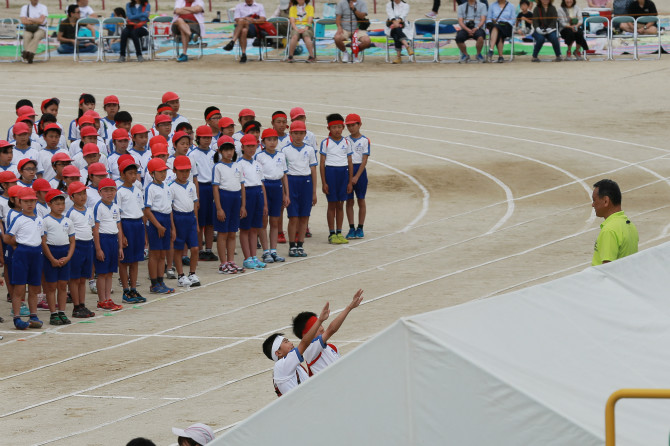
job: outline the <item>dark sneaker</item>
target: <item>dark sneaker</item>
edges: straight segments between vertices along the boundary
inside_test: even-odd
[[[92,318],[90,317],[95,317],[95,312],[94,312],[90,310],[86,307],[82,307],[82,309],[87,316],[85,317]]]
[[[27,330],[25,329],[29,328],[30,324],[17,317],[18,318],[14,318],[14,324],[16,329],[21,330]]]
[[[289,257],[300,257],[298,253],[297,247],[291,247],[289,250]]]
[[[241,57],[240,58],[240,63],[245,63],[247,62],[247,58],[246,53],[242,53]]]
[[[202,251],[199,251],[199,260],[204,260],[202,261],[206,260],[206,253],[203,249]]]
[[[182,264],[186,266],[190,266],[190,258],[187,256],[182,256]]]
[[[85,311],[85,307],[74,308],[72,315],[73,318],[85,318],[89,317],[87,312]]]
[[[138,303],[138,301],[132,294],[130,290],[124,290],[123,293],[122,297],[122,301],[125,303]]]
[[[136,289],[131,289],[130,292],[132,296],[132,297],[136,299],[138,303],[143,303],[147,301],[147,299],[142,296]]]
[[[206,252],[207,256],[206,260],[211,261],[218,261],[219,259],[217,255],[212,252],[214,251],[210,251]]]
[[[67,325],[71,324],[71,322],[64,313],[60,312],[58,315],[61,320],[63,324],[63,325]]]
[[[59,316],[58,314],[52,314],[50,317],[50,325],[61,326],[59,325],[64,325],[63,321],[62,320]]]

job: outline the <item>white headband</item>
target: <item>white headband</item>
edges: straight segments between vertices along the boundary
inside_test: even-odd
[[[279,360],[278,359],[276,352],[280,347],[282,343],[285,338],[282,336],[277,336],[273,342],[271,353],[272,359],[275,361]]]

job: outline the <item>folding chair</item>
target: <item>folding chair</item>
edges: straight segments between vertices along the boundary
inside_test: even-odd
[[[21,60],[20,56],[21,48],[20,34],[19,29],[21,25],[19,20],[14,18],[5,18],[0,20],[0,42],[5,42],[9,44],[13,44],[16,50],[12,59],[4,58],[0,59],[0,62],[16,62]]]
[[[460,60],[460,53],[455,59],[451,58],[442,60],[439,53],[440,49],[440,42],[444,42],[455,41],[457,31],[455,27],[458,26],[458,19],[441,19],[437,24],[435,39],[436,52],[435,53],[436,61],[440,63],[458,63]],[[451,32],[442,33],[440,29],[443,25],[447,26],[451,26],[454,30]]]
[[[641,16],[636,19],[635,24],[634,43],[635,41],[635,58],[638,60],[652,60],[661,58],[661,25],[657,16]],[[640,58],[639,45],[640,39],[646,39],[658,38],[656,47],[657,57],[650,57]],[[656,34],[645,34],[641,37],[638,33],[638,26],[643,26],[653,24],[657,28]]]
[[[410,43],[414,54],[412,57],[413,61],[419,63],[431,63],[438,62],[438,51],[439,49],[437,41],[438,32],[437,23],[434,19],[426,18],[422,18],[414,21],[413,24],[413,37]],[[416,42],[432,42],[434,47],[433,56],[430,60],[425,60],[419,59],[416,50]],[[420,27],[432,29],[432,34],[420,34],[416,29]],[[388,56],[388,48],[387,50],[387,58]]]
[[[317,50],[318,46],[317,45],[318,41],[330,41],[334,38],[325,36],[325,32],[326,26],[331,25],[335,25],[335,19],[329,18],[323,18],[315,20],[314,25],[314,38],[315,56],[318,62],[337,62],[339,59],[339,52],[336,52],[335,58],[329,60],[325,59],[323,60],[318,57]],[[324,30],[324,35],[319,36],[320,30]]]
[[[45,62],[50,60],[50,45],[48,31],[48,27],[44,39],[41,40],[45,42],[44,44],[45,46],[45,50],[43,53],[41,58],[33,60],[36,61],[41,61]],[[22,25],[19,28],[19,39],[20,45],[18,49],[19,50],[19,54],[23,52],[23,43],[24,39],[23,35],[25,31]]]
[[[106,44],[107,46],[111,40],[113,40],[121,38],[117,35],[104,35],[104,32],[101,33],[98,46],[100,47],[101,59],[103,62],[107,62],[106,55]],[[110,17],[102,20],[102,26],[103,32],[106,25],[119,26],[123,29],[126,25],[126,20],[121,17]]]
[[[584,19],[584,37],[592,39],[606,39],[607,51],[605,57],[598,59],[591,57],[587,59],[587,54],[585,50],[583,54],[584,60],[599,60],[604,61],[610,59],[610,46],[609,33],[610,23],[608,17],[598,16],[589,16]],[[607,31],[606,33],[599,35],[595,33],[591,32],[590,24],[601,24]]]
[[[277,58],[278,57],[271,58],[268,56],[270,49],[269,45],[264,45],[265,55],[264,60],[269,61],[283,61],[287,59],[291,32],[290,19],[283,17],[274,17],[267,19],[269,23],[273,24],[277,33],[275,36],[266,36],[265,39],[268,42],[274,41],[276,43],[271,47],[274,49],[279,50],[282,39],[286,39],[284,51],[281,52],[282,56]],[[281,23],[286,25],[286,32],[284,35],[280,34]]]
[[[234,18],[235,8],[233,7],[234,8],[229,8],[227,11],[228,22],[233,23],[235,22]]]
[[[198,46],[199,53],[195,59],[199,59],[202,58],[204,53],[203,48],[203,39],[200,32],[191,34],[191,41],[186,43],[186,47],[188,48],[190,42],[192,42]],[[178,48],[181,41],[181,34],[175,34],[173,37],[173,44],[174,54],[177,55],[178,53]]]
[[[101,48],[98,46],[95,53],[97,58],[93,59],[88,58],[83,60],[79,51],[79,42],[93,41],[93,43],[99,43],[99,38],[94,35],[90,36],[79,36],[79,30],[91,24],[94,28],[92,32],[98,34],[98,36],[102,33],[101,22],[99,19],[91,18],[87,18],[79,19],[76,24],[75,30],[74,57],[74,62],[86,62],[101,61]]]
[[[150,23],[150,27],[149,31],[150,35],[150,46],[149,44],[150,58],[154,60],[168,61],[176,58],[177,56],[173,45],[173,51],[166,56],[159,56],[159,54],[156,50],[156,44],[162,40],[168,40],[172,39],[171,30],[172,16],[157,16],[152,19]],[[165,24],[167,24],[167,33],[163,32],[165,28]]]
[[[511,62],[514,60],[515,50],[515,46],[514,37],[517,30],[516,25],[512,25],[512,33],[510,37],[503,40],[503,48],[505,41],[509,41],[511,46],[510,53],[510,57],[507,61]],[[490,30],[487,29],[486,32],[485,44],[485,48],[487,52],[490,47],[490,41],[491,39]],[[497,47],[494,47],[494,53],[497,53]],[[503,54],[499,54],[499,56],[503,56]],[[560,39],[560,33],[559,36]]]
[[[556,20],[554,27],[557,37],[559,40],[559,44],[560,46],[561,35],[560,37],[559,29],[560,29],[558,20],[557,22]],[[543,46],[547,44],[551,44],[550,40],[545,40]],[[535,40],[533,36],[533,49],[534,51]],[[548,61],[552,62],[555,60],[556,56],[553,56],[555,57]],[[542,61],[546,62],[549,60],[544,60],[540,59],[541,63]],[[538,52],[538,59],[540,55]],[[533,35],[534,37],[534,32]],[[552,49],[553,51],[553,46]]]
[[[609,29],[609,60],[615,60],[613,49],[615,39],[616,40],[632,39],[634,48],[633,53],[633,58],[619,59],[617,60],[636,60],[635,33],[625,33],[614,34],[614,30],[616,26],[625,23],[632,23],[635,28],[636,23],[634,18],[629,16],[617,16],[612,18],[611,25]]]

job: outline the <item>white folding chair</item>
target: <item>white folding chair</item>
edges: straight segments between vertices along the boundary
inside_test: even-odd
[[[638,60],[652,60],[661,58],[661,25],[657,16],[641,16],[636,19],[635,24],[634,43],[635,41],[635,58]],[[650,57],[640,58],[640,54],[639,47],[640,39],[653,39],[657,40],[656,45],[656,49],[657,57]],[[638,35],[638,26],[645,26],[648,25],[652,25],[656,27],[656,34],[650,34]]]
[[[451,57],[443,60],[439,53],[440,49],[440,42],[448,42],[455,41],[457,31],[455,27],[458,25],[458,19],[452,18],[447,19],[442,19],[437,23],[435,44],[436,48],[436,61],[443,63],[458,63],[460,59],[460,54],[456,56],[456,58]],[[451,32],[442,33],[440,28],[444,25],[452,27],[454,30]]]
[[[318,57],[317,50],[318,46],[317,45],[318,41],[329,41],[334,39],[331,37],[326,37],[325,34],[323,36],[319,36],[319,29],[325,30],[327,25],[335,25],[335,19],[329,18],[323,18],[315,20],[314,25],[314,38],[315,56],[318,62],[337,62],[338,60],[339,53],[336,49],[336,54],[334,59],[321,59]]]
[[[0,41],[5,42],[9,44],[13,44],[16,50],[13,58],[1,58],[0,62],[17,62],[21,60],[20,54],[21,50],[20,32],[19,29],[21,25],[20,21],[15,18],[5,18],[0,20]]]
[[[421,18],[414,21],[412,25],[413,27],[413,35],[410,44],[414,54],[412,57],[412,61],[419,63],[431,63],[438,62],[438,51],[439,49],[437,40],[438,32],[438,24],[434,19],[426,18]],[[429,59],[420,59],[417,54],[416,45],[417,42],[428,42],[433,44],[433,56]],[[419,34],[417,28],[423,29],[426,28],[432,30],[432,33],[426,34]]]
[[[584,37],[594,40],[605,39],[607,47],[607,52],[603,58],[595,58],[592,56],[587,58],[587,54],[585,50],[583,54],[584,60],[600,60],[602,61],[610,59],[610,50],[609,29],[611,25],[607,17],[599,16],[589,16],[584,19],[583,27],[584,29]],[[605,29],[608,31],[599,35],[594,32],[591,32],[591,25],[596,25],[597,23],[604,27],[596,27],[599,29]]]
[[[152,60],[168,61],[176,58],[176,52],[173,44],[173,49],[167,53],[167,56],[161,56],[159,52],[156,51],[156,45],[162,40],[168,40],[172,39],[171,30],[172,17],[166,16],[158,16],[153,18],[150,23],[150,27],[149,31],[150,35],[150,43],[149,47],[150,51],[150,56]],[[163,31],[167,29],[167,34]]]
[[[203,38],[199,31],[191,35],[191,40],[185,44],[187,48],[191,42],[197,46],[199,52],[195,59],[199,59],[203,57],[204,52],[203,47]],[[178,54],[178,48],[181,43],[181,35],[176,33],[173,37],[173,43],[174,55]]]
[[[95,59],[89,58],[83,59],[81,54],[93,54],[91,53],[81,53],[79,50],[79,42],[93,42],[95,45],[99,43],[99,37],[102,32],[101,21],[98,19],[89,17],[78,20],[75,27],[74,60],[76,62],[86,62],[101,61],[101,47],[98,45],[95,54]],[[83,28],[88,28],[89,26],[93,26],[92,36],[81,36],[79,32]]]
[[[274,45],[271,46],[267,45],[263,45],[265,53],[264,60],[267,61],[283,61],[287,59],[288,55],[288,51],[291,34],[290,19],[283,17],[275,17],[267,19],[274,27],[277,34],[274,36],[266,36],[265,38],[266,42],[270,42],[274,41]],[[269,57],[269,52],[271,48],[279,51],[283,39],[286,39],[284,50],[280,53],[282,57]],[[286,33],[281,35],[280,31],[282,23],[286,25]]]
[[[514,59],[515,48],[514,37],[517,30],[516,25],[512,25],[512,33],[510,37],[504,39],[503,44],[504,48],[504,41],[509,41],[511,46],[510,53],[509,62],[512,62]],[[491,40],[490,30],[487,29],[486,32],[485,44],[485,48],[488,52],[488,48],[490,48],[490,38]],[[495,49],[493,53],[497,53],[497,49]],[[498,56],[503,56],[503,54],[499,54]],[[559,37],[560,39],[560,34]],[[498,47],[493,47],[496,48]]]
[[[45,37],[40,41],[43,41],[45,46],[45,50],[42,54],[42,58],[34,59],[34,61],[40,61],[45,62],[50,60],[50,45],[48,33],[48,28]],[[23,52],[23,45],[25,29],[21,24],[18,31],[19,35],[19,49],[18,47],[19,54]]]
[[[635,33],[626,33],[622,32],[616,34],[614,33],[616,25],[619,25],[623,23],[631,23],[635,27],[636,23],[634,18],[629,16],[617,16],[612,18],[609,30],[609,60],[636,60],[635,39]],[[632,58],[623,58],[615,59],[614,54],[613,47],[616,40],[622,41],[626,39],[631,39],[633,43],[633,51]]]
[[[117,35],[104,35],[105,25],[112,25],[116,27],[120,26],[123,29],[126,25],[126,20],[121,17],[111,17],[109,18],[104,18],[102,21],[102,30],[101,34],[99,38],[99,42],[98,46],[100,47],[101,55],[101,59],[103,62],[107,62],[106,55],[106,44],[107,46],[111,40],[113,40],[121,38]]]

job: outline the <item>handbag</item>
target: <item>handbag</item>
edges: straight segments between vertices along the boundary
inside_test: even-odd
[[[29,25],[23,25],[25,31],[29,32],[34,33],[38,31],[40,27],[40,25],[35,24],[31,24]],[[30,5],[27,5],[27,13],[26,15],[29,19],[29,15]]]
[[[370,26],[370,21],[367,17],[364,19],[359,19],[358,22],[358,29],[363,30],[367,30]]]

